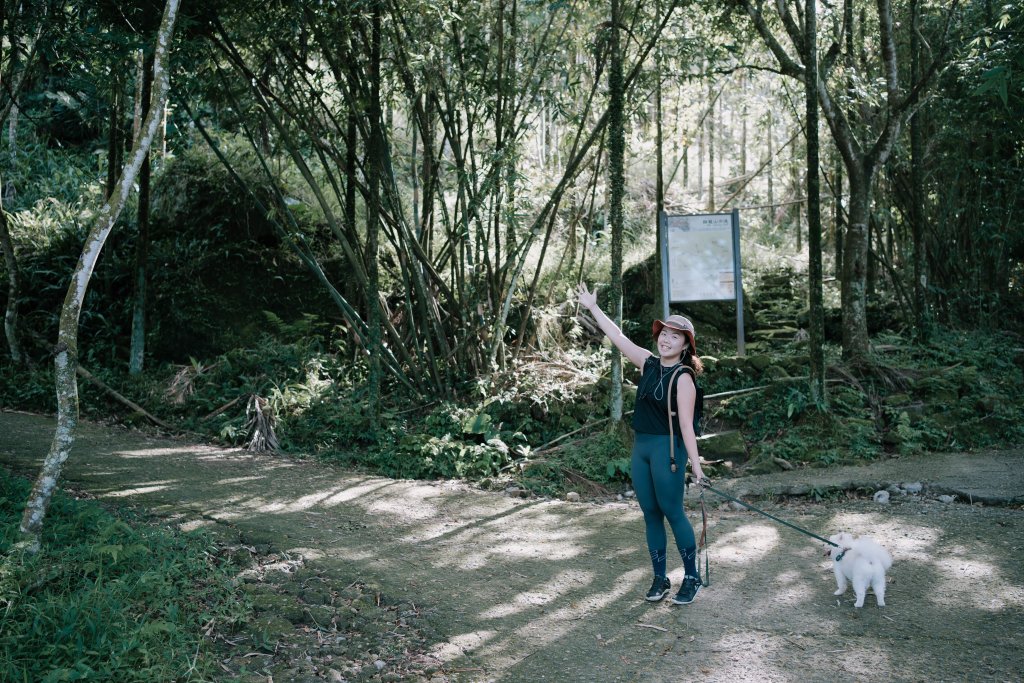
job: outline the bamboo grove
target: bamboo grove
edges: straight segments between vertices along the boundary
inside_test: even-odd
[[[535,307],[560,296],[546,288],[584,276],[594,241],[622,239],[623,222],[608,164],[618,149],[625,155],[627,204],[646,212],[630,236],[645,240],[661,207],[716,211],[738,206],[751,212],[749,224],[772,228],[786,204],[806,201],[800,180],[805,119],[797,103],[809,60],[817,69],[817,99],[823,124],[821,163],[825,254],[842,285],[843,349],[853,358],[868,353],[869,297],[881,287],[896,297],[907,323],[926,334],[929,319],[972,316],[971,323],[997,320],[1006,297],[1019,290],[1021,238],[1012,223],[1020,198],[1020,40],[1021,9],[1011,4],[911,0],[843,1],[817,4],[817,50],[807,53],[805,4],[761,1],[632,3],[491,1],[247,2],[223,0],[184,8],[174,54],[170,103],[177,144],[207,144],[235,180],[223,191],[252,197],[275,227],[279,237],[314,275],[371,367],[371,396],[392,380],[422,396],[449,395],[465,381],[505,364],[529,349]],[[123,157],[116,121],[138,78],[122,68],[136,50],[131,39],[100,55],[88,35],[132,35],[143,45],[161,8],[155,3],[4,3],[3,112],[12,132],[19,92],[63,92],[59,83],[79,60],[92,78],[85,108],[101,130],[109,119],[109,166]],[[343,255],[345,278],[329,275],[323,264],[328,252]],[[4,220],[4,251],[13,293],[17,266]],[[622,117],[615,116],[611,74],[621,73]],[[16,296],[9,296],[8,337],[15,353]],[[254,157],[263,177],[257,182],[239,166]],[[961,132],[974,125],[983,133],[980,144],[970,144]],[[230,140],[245,141],[244,160]],[[644,194],[657,177],[654,202]],[[75,34],[81,24],[99,32]]]

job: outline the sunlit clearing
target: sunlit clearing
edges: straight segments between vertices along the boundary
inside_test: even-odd
[[[203,527],[211,526],[214,524],[212,521],[204,519],[198,519],[196,520],[192,520],[182,523],[179,527],[180,530],[187,533]]]
[[[763,523],[751,522],[740,527],[716,540],[715,545],[715,556],[717,560],[728,563],[745,564],[761,559],[777,548],[779,544],[779,533],[776,528]]]
[[[569,571],[563,571],[551,579],[546,581],[544,585],[545,591],[525,591],[515,596],[503,603],[483,612],[480,616],[484,619],[495,619],[509,616],[525,610],[538,608],[550,603],[564,593],[590,583],[593,579],[593,574],[589,572]]]

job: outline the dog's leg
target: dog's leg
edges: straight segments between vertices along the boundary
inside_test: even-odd
[[[842,595],[847,590],[847,580],[845,576],[842,572],[839,563],[833,561],[833,569],[837,584],[837,589],[834,593],[834,595]]]
[[[878,570],[873,577],[871,586],[876,598],[877,604],[880,608],[885,606],[885,574]]]
[[[854,606],[858,608],[863,607],[869,582],[868,578],[859,573],[855,573],[852,583],[856,599]]]

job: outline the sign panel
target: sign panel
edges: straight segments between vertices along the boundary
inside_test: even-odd
[[[669,287],[669,297],[672,302],[685,302],[731,300],[736,300],[736,287],[733,218],[731,213],[724,214],[678,215],[667,216],[667,239]]]

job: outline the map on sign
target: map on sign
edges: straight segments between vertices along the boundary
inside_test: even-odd
[[[667,216],[667,248],[668,252],[670,301],[675,302],[686,302],[736,299],[732,214],[706,214]]]

